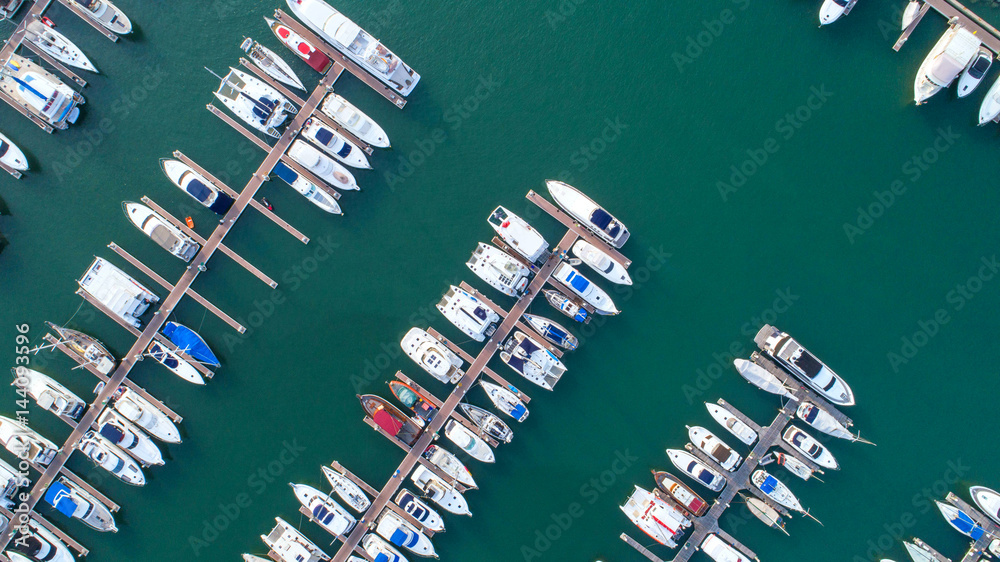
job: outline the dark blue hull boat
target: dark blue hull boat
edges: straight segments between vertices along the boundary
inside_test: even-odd
[[[168,322],[163,326],[162,333],[183,352],[202,363],[216,367],[220,366],[219,360],[201,337],[201,336],[189,328],[176,322]]]

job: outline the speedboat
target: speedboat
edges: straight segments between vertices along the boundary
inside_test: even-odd
[[[785,527],[785,521],[779,512],[761,499],[753,496],[743,496],[739,495],[744,498],[749,512],[768,527],[780,530],[787,535],[788,533]]]
[[[526,289],[529,282],[530,272],[528,268],[508,254],[492,246],[483,243],[479,243],[466,265],[473,272],[492,287],[509,296],[516,297]]]
[[[75,562],[75,559],[63,541],[45,527],[30,518],[21,526],[15,526],[16,530],[5,552],[12,562]]]
[[[282,162],[278,162],[272,170],[275,174],[312,203],[321,209],[332,214],[343,214],[340,206],[336,199],[318,186],[300,175]]]
[[[815,439],[804,431],[793,425],[789,425],[783,435],[783,440],[818,465],[827,468],[834,470],[839,470],[839,465],[830,451],[824,447]]]
[[[331,186],[341,190],[360,190],[354,177],[346,168],[301,139],[297,139],[291,145],[287,152],[288,156]]]
[[[0,70],[0,89],[26,110],[53,127],[61,130],[76,122],[80,113],[79,106],[85,101],[82,95],[63,83],[58,77],[26,58],[12,53]]]
[[[0,134],[0,162],[13,169],[19,171],[26,171],[30,168],[27,159],[22,150],[3,134]]]
[[[552,278],[559,281],[571,291],[593,307],[598,314],[607,315],[616,315],[620,312],[605,291],[583,276],[574,268],[566,263],[560,263],[553,272]]]
[[[200,251],[200,245],[193,239],[160,215],[148,207],[138,203],[128,201],[122,203],[123,210],[131,222],[142,232],[162,248],[185,262],[189,262]]]
[[[89,430],[85,435],[75,446],[99,467],[104,469],[125,483],[136,486],[144,486],[146,481],[142,470],[132,458],[119,448],[92,430]]]
[[[454,384],[461,380],[465,373],[462,369],[463,361],[443,343],[420,328],[413,327],[402,338],[400,345],[404,352],[425,371],[440,382]]]
[[[579,258],[581,262],[587,265],[606,279],[614,283],[622,285],[632,285],[633,283],[624,265],[618,262],[592,244],[586,241],[581,239],[574,244],[571,250],[573,254]]]
[[[142,328],[141,318],[150,305],[161,300],[158,296],[120,269],[103,258],[96,257],[85,273],[78,281],[79,288],[127,323],[138,329]]]
[[[582,225],[615,248],[621,248],[629,237],[629,230],[613,216],[577,189],[561,181],[547,180],[546,185],[555,202]]]
[[[695,517],[702,517],[710,508],[709,504],[698,495],[689,487],[684,484],[668,472],[660,471],[652,471],[654,479],[659,490],[666,494],[677,503]]]
[[[388,148],[390,144],[387,134],[377,123],[344,98],[336,93],[330,93],[323,102],[320,108],[322,113],[332,119],[346,130],[373,147]]]
[[[849,12],[857,0],[824,0],[819,13],[819,17],[820,25],[828,25],[836,21],[841,17]]]
[[[289,86],[303,90],[307,89],[289,65],[273,51],[250,38],[245,38],[240,48],[247,53],[251,61],[260,69],[273,78]]]
[[[225,215],[235,201],[220,189],[189,166],[178,160],[168,159],[163,159],[160,166],[169,179],[178,187],[193,198],[203,206],[219,215]]]
[[[370,500],[361,488],[350,479],[343,474],[330,467],[322,466],[321,468],[324,475],[332,487],[334,492],[350,507],[358,512],[364,512],[371,504]]]
[[[483,439],[453,419],[449,419],[446,423],[444,429],[445,436],[466,453],[477,460],[487,463],[495,463],[495,456],[493,450]]]
[[[512,418],[519,422],[523,422],[528,416],[529,412],[526,406],[519,398],[517,394],[509,389],[489,382],[481,381],[480,384],[495,407]]]
[[[434,474],[424,466],[418,465],[411,474],[411,478],[418,490],[448,512],[459,515],[472,515],[465,499],[455,488]]]
[[[941,90],[948,87],[970,63],[977,54],[981,44],[979,38],[973,33],[960,25],[953,25],[946,31],[928,54],[918,69],[914,84],[914,98],[917,105],[921,105],[932,96]]]
[[[804,509],[798,499],[785,484],[764,470],[758,469],[752,474],[751,479],[752,483],[763,493],[776,503],[790,510],[798,512],[808,516],[808,512]]]
[[[163,327],[161,331],[171,342],[177,346],[179,351],[184,353],[202,363],[219,368],[220,364],[218,359],[208,346],[202,337],[193,330],[181,324],[172,321],[166,323]]]
[[[428,424],[432,421],[438,410],[429,399],[425,397],[416,389],[410,385],[399,381],[390,381],[389,386],[392,393],[401,403],[412,411],[424,424]]]
[[[268,26],[279,40],[283,44],[291,50],[312,68],[322,74],[326,72],[330,66],[332,61],[326,55],[289,28],[283,24],[272,19],[265,17],[265,20]]]
[[[220,84],[215,93],[216,98],[245,122],[261,132],[274,138],[280,138],[281,132],[277,129],[286,122],[289,116],[297,113],[296,107],[274,88],[245,72],[230,67],[230,72],[220,80]]]
[[[379,536],[374,534],[366,534],[360,543],[371,559],[381,562],[407,562],[407,559],[394,547]]]
[[[528,380],[548,390],[552,390],[567,370],[565,366],[554,354],[522,331],[518,330],[504,344],[500,354],[501,360]]]
[[[414,526],[391,510],[386,510],[377,520],[376,533],[397,547],[402,547],[420,556],[437,558],[438,556],[430,539]]]
[[[915,562],[938,562],[939,558],[934,553],[930,551],[928,546],[921,540],[915,537],[912,542],[904,541],[904,546],[911,559]]]
[[[735,472],[742,462],[742,457],[707,429],[699,426],[692,427],[688,426],[689,437],[692,444],[718,463],[720,467],[730,472]]]
[[[148,349],[148,355],[164,366],[169,370],[182,379],[194,384],[204,385],[205,381],[201,373],[188,362],[159,342],[153,340]]]
[[[696,481],[712,491],[719,492],[725,487],[726,483],[725,478],[711,468],[708,467],[689,453],[685,451],[673,449],[667,449],[668,456],[676,468]]]
[[[855,399],[852,391],[845,381],[787,334],[769,325],[765,324],[754,338],[759,348],[772,357],[792,374],[814,389],[818,394],[836,405],[850,406],[855,404]]]
[[[439,468],[440,470],[468,488],[478,488],[476,483],[470,472],[464,464],[453,454],[442,447],[435,445],[431,445],[423,452],[423,457]]]
[[[113,4],[107,0],[73,0],[81,7],[84,14],[101,26],[119,35],[126,35],[132,32],[132,24],[128,17],[119,9]]]
[[[12,368],[14,379],[13,385],[30,397],[43,409],[51,412],[58,416],[64,416],[74,420],[78,419],[86,407],[86,403],[71,391],[50,377],[33,369],[22,367]]]
[[[871,444],[871,442],[861,438],[851,432],[832,415],[818,406],[810,402],[802,402],[796,410],[796,415],[812,427],[820,431],[829,435],[854,442],[859,442]]]
[[[268,535],[260,535],[265,545],[284,562],[317,562],[330,560],[329,556],[300,532],[281,518],[275,517],[276,525]]]
[[[389,435],[395,437],[405,444],[411,446],[415,443],[422,431],[422,427],[417,422],[406,416],[403,412],[381,397],[371,394],[358,396],[365,411],[375,424]]]
[[[980,107],[979,116],[979,125],[983,125],[988,122],[997,120],[1000,115],[1000,78],[999,76],[987,93]]]
[[[587,311],[560,292],[552,289],[548,289],[543,291],[544,296],[549,304],[566,316],[578,322],[586,322],[588,315]]]
[[[443,520],[439,513],[418,498],[415,494],[404,488],[397,495],[394,501],[401,509],[419,523],[425,528],[437,532],[442,532],[445,528]]]
[[[75,44],[62,34],[56,31],[38,19],[34,19],[25,26],[24,38],[53,58],[67,65],[87,71],[98,72],[96,68],[84,53]]]
[[[115,368],[116,359],[99,340],[81,332],[56,325],[50,322],[46,322],[47,326],[59,335],[59,343],[71,349],[85,360],[87,365],[92,366],[100,373],[107,375]]]
[[[982,486],[974,486],[970,488],[970,494],[976,505],[988,516],[1000,525],[1000,494],[993,490]]]
[[[443,316],[469,337],[478,342],[482,342],[494,333],[501,319],[500,315],[480,300],[463,289],[452,284],[436,306]]]
[[[502,206],[498,206],[487,219],[488,223],[505,243],[532,263],[537,263],[549,254],[549,245],[542,235],[523,219]]]
[[[742,554],[741,552],[714,533],[709,533],[702,542],[700,548],[701,551],[716,562],[750,562],[751,559]]]
[[[523,317],[530,327],[532,328],[547,341],[564,349],[569,350],[575,350],[578,346],[579,342],[575,335],[571,334],[568,330],[552,320],[540,316],[529,314],[524,314]]]
[[[419,75],[374,37],[338,11],[322,0],[286,0],[289,7],[298,18],[323,39],[400,95],[405,97],[409,95],[420,79]]]
[[[947,503],[939,501],[934,501],[944,518],[954,529],[977,542],[984,535],[986,531],[966,513],[957,507]]]
[[[957,88],[957,94],[960,98],[965,97],[972,93],[981,82],[992,65],[993,59],[992,51],[984,47],[980,47],[979,51],[960,76]]]
[[[58,448],[54,443],[28,427],[10,418],[0,416],[0,441],[6,449],[20,459],[43,466],[47,466],[57,454]]]
[[[117,532],[117,528],[113,517],[107,507],[91,494],[82,488],[65,478],[60,478],[58,482],[52,483],[46,492],[44,498],[47,503],[66,516],[77,519],[86,525],[98,531],[105,532]]]
[[[338,132],[327,127],[322,121],[310,117],[304,124],[302,135],[329,155],[349,166],[362,169],[371,169],[371,165],[364,153],[360,148]]]
[[[769,393],[787,397],[794,400],[794,396],[782,382],[780,379],[757,364],[742,358],[738,358],[734,360],[734,364],[740,375],[753,385]]]
[[[466,403],[460,403],[459,406],[465,413],[470,420],[486,434],[490,437],[500,442],[508,443],[512,440],[513,432],[498,416],[484,409],[474,405]]]
[[[163,465],[164,461],[160,450],[145,432],[113,409],[108,408],[103,410],[97,419],[98,431],[100,435],[132,456],[144,466]]]
[[[752,445],[758,438],[758,433],[741,420],[734,414],[720,405],[705,402],[705,404],[711,416],[722,426],[746,445]]]
[[[3,0],[0,4],[0,21],[12,18],[23,4],[24,0]]]
[[[328,495],[308,485],[290,483],[294,494],[298,500],[312,515],[314,521],[335,536],[346,536],[355,526],[357,522],[356,518],[348,512]]]
[[[142,428],[153,437],[167,443],[180,443],[181,439],[177,427],[169,417],[150,402],[130,389],[123,387],[119,387],[112,397],[110,403],[122,416]]]
[[[685,529],[691,527],[691,522],[681,510],[669,504],[643,488],[635,486],[634,492],[620,508],[633,523],[651,538],[670,548],[677,548],[677,541],[681,536]]]
[[[814,471],[810,466],[796,458],[785,453],[775,452],[773,455],[778,465],[782,466],[794,475],[805,481],[815,477],[813,472],[824,472],[819,469]]]

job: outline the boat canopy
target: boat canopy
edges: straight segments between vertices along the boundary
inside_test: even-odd
[[[289,184],[293,184],[299,177],[297,173],[282,162],[278,162],[273,169],[273,172],[280,178]]]
[[[603,209],[599,207],[592,212],[590,219],[592,223],[612,237],[617,237],[621,229],[621,225],[608,213]]]
[[[362,31],[360,26],[345,18],[336,28],[333,35],[335,40],[346,47],[350,47],[360,35]]]
[[[768,475],[762,483],[761,481],[760,487],[761,491],[768,495],[774,492],[777,488],[778,481],[772,476]]]
[[[99,431],[100,435],[112,442],[116,444],[121,442],[125,435],[122,429],[109,423],[102,426]]]
[[[384,430],[391,435],[395,436],[399,433],[403,426],[402,422],[383,409],[380,409],[373,414],[373,420]]]
[[[977,53],[982,42],[971,32],[963,28],[959,28],[942,53],[933,60],[928,71],[927,77],[936,84],[943,87],[948,85],[962,72]]]
[[[168,322],[162,329],[163,334],[181,350],[197,360],[217,366],[219,365],[219,361],[215,355],[207,345],[201,336],[186,326],[173,322]]]
[[[404,386],[398,387],[397,396],[402,404],[408,407],[412,407],[419,399],[416,393]]]
[[[393,532],[390,539],[392,543],[398,546],[403,546],[408,548],[416,545],[418,541],[416,535],[409,533],[398,527]]]
[[[581,293],[589,289],[591,284],[587,279],[580,275],[572,271],[568,280],[572,288]]]
[[[46,502],[65,515],[72,517],[78,507],[73,498],[71,492],[68,487],[61,483],[57,482],[51,485],[46,493],[45,498]]]
[[[332,131],[323,127],[321,127],[316,130],[315,137],[321,144],[327,145],[334,139],[334,135]]]

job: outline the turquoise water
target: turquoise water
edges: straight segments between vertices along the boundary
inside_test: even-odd
[[[563,231],[522,197],[554,176],[579,186],[626,222],[634,235],[623,251],[634,260],[632,291],[611,293],[623,313],[595,329],[566,361],[569,371],[553,394],[522,385],[533,398],[531,416],[491,467],[468,462],[482,490],[468,494],[474,518],[448,517],[448,532],[433,538],[444,558],[475,560],[642,560],[617,535],[642,536],[617,508],[636,483],[650,487],[649,470],[670,467],[663,448],[683,446],[686,424],[713,424],[700,402],[724,398],[762,423],[773,418],[778,402],[745,384],[730,366],[730,354],[747,355],[757,326],[766,320],[791,333],[848,380],[859,400],[847,413],[878,447],[831,443],[843,470],[817,483],[790,483],[825,526],[796,518],[787,539],[754,522],[723,524],[764,560],[839,560],[905,556],[892,536],[918,535],[952,558],[967,547],[926,500],[974,484],[995,485],[996,310],[1000,300],[991,267],[999,232],[995,127],[974,128],[981,92],[961,101],[946,91],[921,108],[912,106],[912,74],[945,25],[930,13],[899,54],[892,51],[897,5],[862,0],[849,17],[828,29],[816,29],[817,2],[632,3],[627,9],[593,2],[407,4],[340,1],[337,5],[420,71],[423,79],[402,112],[346,74],[335,88],[385,127],[394,149],[375,153],[375,171],[357,173],[363,192],[343,195],[344,217],[328,217],[274,181],[262,190],[280,215],[313,239],[305,246],[253,211],[246,212],[226,243],[281,284],[279,296],[221,254],[194,288],[253,329],[243,338],[188,299],[176,309],[176,319],[201,331],[225,363],[209,386],[193,389],[146,361],[132,377],[183,415],[184,444],[164,448],[168,465],[148,471],[149,485],[136,490],[105,477],[77,454],[69,465],[122,505],[117,536],[102,536],[52,513],[50,518],[92,550],[91,560],[236,560],[240,552],[264,552],[258,535],[271,529],[275,514],[300,523],[288,481],[322,484],[319,465],[337,459],[377,487],[395,471],[402,452],[363,424],[356,392],[389,393],[385,383],[400,368],[441,397],[447,391],[398,355],[398,339],[411,325],[431,325],[458,341],[459,336],[432,308],[450,283],[465,280],[488,291],[463,265],[476,244],[493,236],[484,219],[498,203],[526,217],[552,241]],[[244,185],[264,154],[205,110],[217,81],[201,67],[220,72],[237,63],[245,34],[280,49],[262,21],[280,2],[223,0],[208,4],[120,2],[138,31],[114,45],[57,5],[49,14],[103,72],[91,78],[79,126],[49,137],[10,109],[0,109],[0,128],[28,152],[34,171],[20,182],[2,178],[0,227],[10,242],[1,255],[0,359],[13,363],[14,324],[29,323],[35,341],[43,336],[44,320],[69,323],[100,338],[121,355],[132,337],[74,296],[74,281],[113,240],[171,281],[184,267],[140,235],[122,216],[119,203],[148,195],[178,217],[192,215],[204,235],[215,220],[177,192],[159,171],[158,160],[179,149],[235,187]],[[35,363],[85,397],[97,382],[62,356],[41,354]],[[61,441],[69,428],[44,411],[32,411],[31,425]],[[302,529],[324,547],[330,542],[321,530],[305,521]],[[303,78],[317,79],[303,63],[286,56]],[[13,412],[14,393],[7,391],[0,411]],[[556,317],[541,301],[531,311]],[[993,8],[975,6],[994,22]]]

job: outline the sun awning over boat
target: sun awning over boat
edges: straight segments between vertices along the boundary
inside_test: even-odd
[[[583,292],[587,290],[590,286],[590,282],[579,274],[573,273],[569,281],[572,288],[579,292]]]
[[[298,178],[298,174],[282,162],[278,162],[273,169],[273,171],[276,175],[287,183],[290,184],[294,183]]]
[[[113,443],[117,444],[124,438],[125,434],[120,428],[110,424],[105,424],[100,429],[99,434]]]
[[[333,132],[325,128],[321,127],[316,130],[315,136],[316,138],[321,144],[328,145],[332,139],[333,141],[334,136]]]
[[[395,436],[399,433],[403,426],[402,422],[384,410],[380,409],[373,414],[373,419],[377,425],[391,435]]]
[[[45,501],[65,515],[72,517],[78,507],[77,503],[73,499],[71,492],[68,487],[63,484],[56,482],[51,485],[45,495]]]
[[[180,240],[166,227],[162,225],[156,225],[149,236],[152,240],[165,249],[171,250]]]

